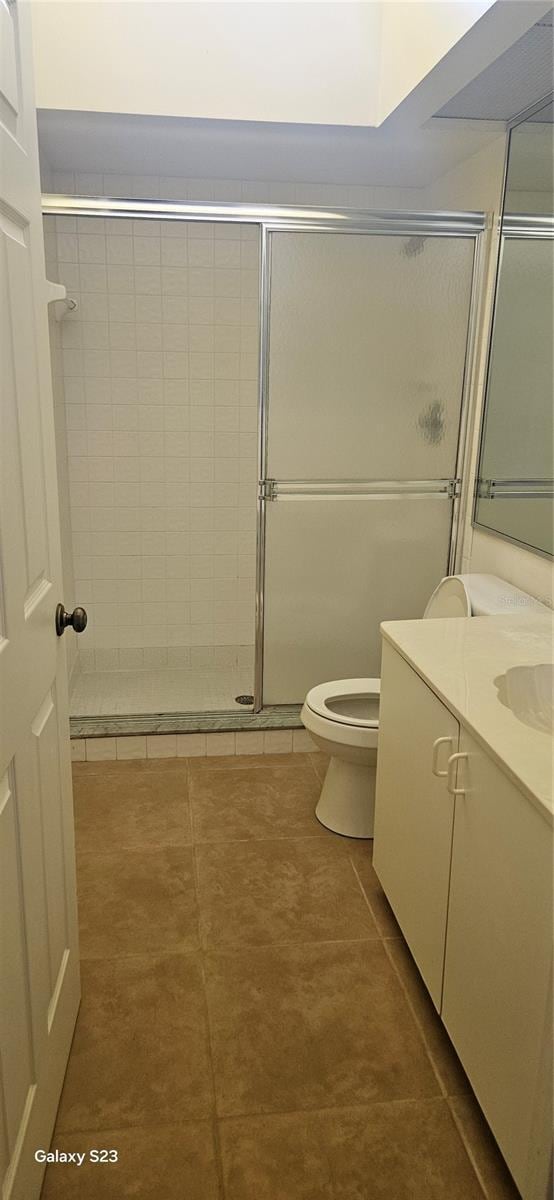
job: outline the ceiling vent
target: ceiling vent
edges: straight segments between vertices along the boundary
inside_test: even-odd
[[[554,79],[554,50],[553,9],[533,27],[435,114],[439,118],[509,121],[552,91]]]

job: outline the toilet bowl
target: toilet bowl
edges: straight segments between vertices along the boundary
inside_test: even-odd
[[[371,838],[373,833],[379,717],[380,678],[355,678],[331,681],[317,685],[308,692],[301,713],[301,720],[319,749],[331,756],[315,815],[321,823],[334,832],[354,838]],[[465,617],[544,609],[540,602],[495,576],[478,574],[468,575],[445,576],[434,591],[423,614],[424,618]]]
[[[306,698],[301,715],[303,723],[317,746],[331,758],[315,815],[329,829],[352,837],[369,838],[373,833],[380,685],[380,679],[353,678],[321,684],[311,689]]]

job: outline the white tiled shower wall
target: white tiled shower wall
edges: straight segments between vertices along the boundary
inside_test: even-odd
[[[79,306],[61,322],[72,544],[76,598],[89,609],[89,626],[78,644],[83,669],[246,664],[253,644],[258,323],[258,231],[248,226],[56,217],[57,274]]]
[[[337,206],[358,209],[421,209],[426,206],[425,189],[328,183],[219,179],[201,179],[184,176],[160,176],[152,174],[133,174],[78,172],[67,170],[51,170],[42,163],[42,190],[62,194],[68,194],[218,203],[235,202]]]

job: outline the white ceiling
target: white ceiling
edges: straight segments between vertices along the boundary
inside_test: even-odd
[[[551,11],[538,22],[454,97],[437,113],[438,118],[464,118],[498,120],[510,120],[551,91],[554,83],[554,45]]]

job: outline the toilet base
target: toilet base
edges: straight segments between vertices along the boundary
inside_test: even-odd
[[[336,833],[353,838],[373,838],[374,823],[376,764],[369,765],[351,762],[339,757],[331,757],[315,815],[322,825]]]

